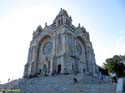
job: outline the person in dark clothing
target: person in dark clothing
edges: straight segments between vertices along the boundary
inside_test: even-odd
[[[87,72],[85,71],[87,70],[83,69],[83,73]]]
[[[100,84],[103,83],[103,76],[102,72],[99,72],[99,82]]]
[[[73,77],[74,83],[74,84],[78,83],[78,81],[76,75]]]

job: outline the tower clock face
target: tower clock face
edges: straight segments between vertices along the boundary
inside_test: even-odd
[[[52,42],[49,41],[46,43],[45,44],[43,47],[43,54],[45,55],[49,55],[51,53],[52,49]]]

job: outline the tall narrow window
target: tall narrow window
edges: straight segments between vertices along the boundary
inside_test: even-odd
[[[58,26],[62,25],[61,24],[59,19],[58,22]]]
[[[61,26],[63,23],[63,19],[61,17]]]

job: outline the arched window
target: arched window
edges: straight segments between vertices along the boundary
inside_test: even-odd
[[[62,25],[61,24],[59,19],[58,22],[58,26]]]
[[[61,18],[61,26],[63,23],[63,18]]]

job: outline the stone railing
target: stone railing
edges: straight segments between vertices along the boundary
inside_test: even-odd
[[[116,92],[117,93],[125,93],[125,79],[123,78],[119,78],[117,83]]]

